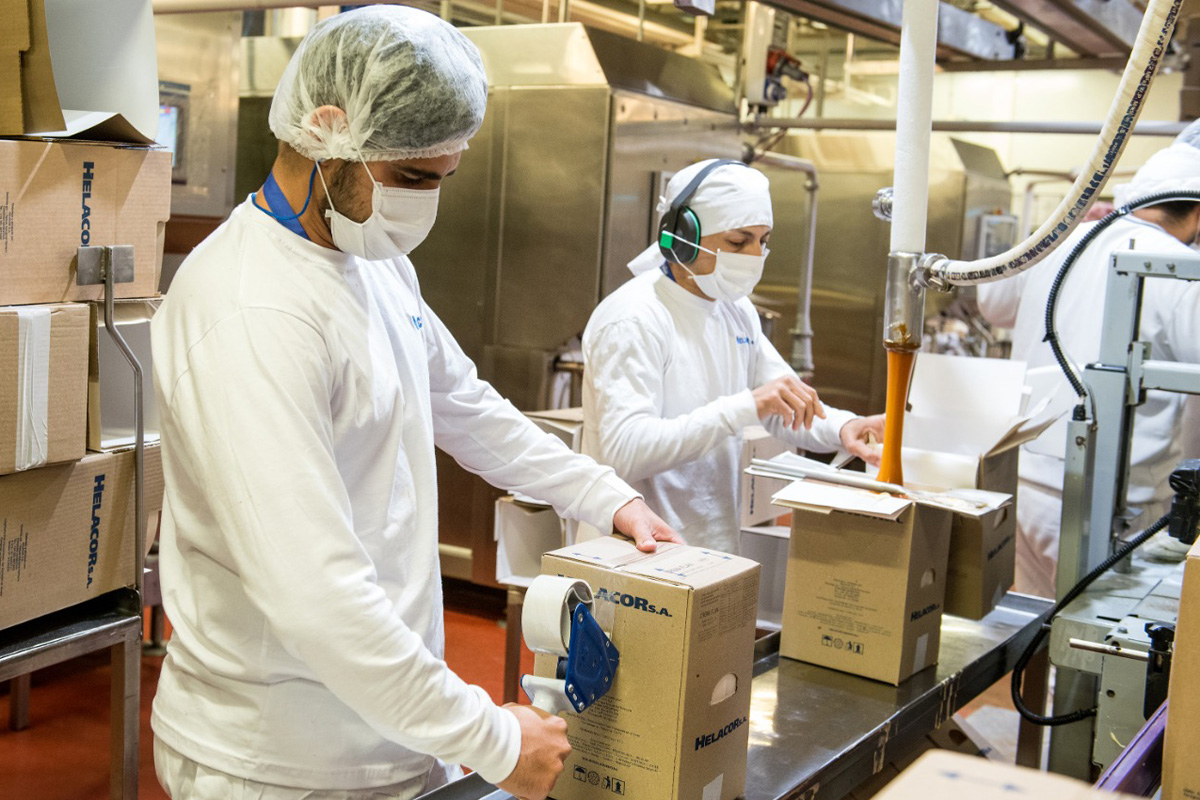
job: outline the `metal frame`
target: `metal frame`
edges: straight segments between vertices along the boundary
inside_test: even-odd
[[[1139,341],[1141,305],[1145,279],[1200,281],[1200,256],[1151,254],[1132,250],[1113,253],[1107,287],[1099,361],[1086,366],[1084,376],[1094,408],[1094,416],[1069,424],[1063,498],[1063,513],[1056,589],[1059,598],[1113,552],[1114,541],[1125,532],[1125,499],[1134,408],[1142,402],[1147,388],[1200,395],[1200,365],[1149,360],[1149,344]]]

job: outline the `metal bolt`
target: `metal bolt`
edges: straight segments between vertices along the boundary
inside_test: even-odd
[[[1152,269],[1152,264],[1150,261],[1146,261],[1145,263],[1144,261],[1144,268],[1148,269]]]
[[[572,694],[575,690],[574,686],[572,684],[568,684],[566,688],[568,692],[572,692]]]
[[[610,679],[609,678],[608,676],[604,676],[603,680],[604,680],[605,683],[608,683]]]
[[[1167,266],[1168,271],[1172,272],[1172,273],[1176,271],[1176,264],[1172,263],[1168,263]]]
[[[1086,439],[1084,436],[1077,436],[1075,440],[1075,444],[1081,447],[1085,445]]]

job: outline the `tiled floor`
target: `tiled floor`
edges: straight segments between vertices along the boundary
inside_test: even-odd
[[[0,698],[0,800],[107,800],[109,775],[109,669],[106,655],[98,654],[41,671],[34,674],[29,729],[17,733],[7,730],[8,696]],[[482,686],[497,702],[501,701],[505,632],[503,626],[504,594],[483,591],[464,584],[446,582],[446,658],[451,667],[467,681]],[[163,800],[166,796],[154,777],[149,713],[162,658],[143,658],[141,752],[139,784],[141,800]],[[532,655],[524,651],[524,672],[532,670]]]

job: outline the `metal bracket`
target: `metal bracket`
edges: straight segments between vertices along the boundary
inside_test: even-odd
[[[105,284],[109,270],[113,275],[113,283],[131,283],[135,279],[133,246],[79,246],[76,261],[76,285],[82,286]]]
[[[1130,347],[1128,365],[1128,383],[1126,395],[1126,404],[1130,406],[1137,406],[1144,402],[1144,389],[1145,371],[1144,366],[1146,361],[1150,360],[1151,352],[1151,346],[1149,342],[1136,341],[1131,343]]]

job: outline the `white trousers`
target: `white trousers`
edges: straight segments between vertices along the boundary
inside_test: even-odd
[[[265,784],[224,773],[193,761],[155,738],[154,747],[155,768],[160,785],[172,800],[410,800],[462,776],[462,771],[457,765],[451,766],[437,762],[422,786],[410,782],[389,786],[350,790],[315,790]]]

